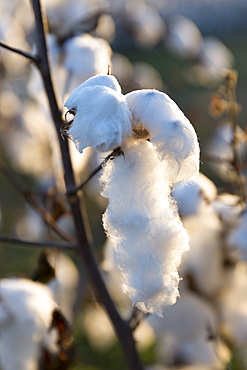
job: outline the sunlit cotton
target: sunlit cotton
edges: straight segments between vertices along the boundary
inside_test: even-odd
[[[161,159],[166,161],[167,169],[168,170],[166,175],[169,182],[173,182],[184,181],[198,175],[199,167],[199,147],[197,137],[194,128],[174,101],[166,94],[156,90],[145,89],[132,92],[126,95],[128,105],[133,117],[132,125],[137,129],[141,126],[149,131],[151,142],[155,145]]]
[[[72,125],[68,132],[79,151],[82,152],[84,148],[91,146],[102,153],[114,149],[120,145],[125,137],[130,135],[131,131],[131,115],[124,97],[121,93],[114,90],[108,87],[95,85],[91,87],[86,87],[82,89],[74,90],[68,99],[65,103],[66,108],[76,111]]]

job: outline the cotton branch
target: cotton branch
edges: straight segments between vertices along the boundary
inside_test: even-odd
[[[44,12],[41,8],[40,0],[32,0],[31,2],[35,18],[36,30],[36,47],[39,58],[37,65],[42,77],[50,108],[53,119],[57,132],[60,145],[64,169],[64,176],[68,201],[71,208],[76,230],[78,243],[78,251],[81,255],[85,263],[89,275],[98,296],[104,305],[112,321],[119,339],[129,370],[142,370],[143,368],[135,347],[135,343],[130,329],[127,322],[122,319],[117,310],[107,290],[101,275],[95,258],[92,251],[92,243],[85,210],[81,211],[79,198],[76,193],[71,193],[75,187],[75,182],[69,153],[67,140],[62,140],[60,133],[60,128],[63,123],[61,116],[61,110],[58,105],[58,100],[53,87],[48,59],[48,55],[45,34],[47,22]]]
[[[37,56],[32,54],[19,49],[8,44],[2,41],[0,41],[0,46],[8,50],[18,54],[25,57],[26,58],[36,63],[38,62],[38,58]]]
[[[67,192],[67,195],[72,194],[83,188],[90,180],[91,179],[104,167],[109,160],[113,160],[116,156],[124,155],[120,147],[119,147],[115,149],[100,163],[100,165],[99,166],[95,168],[85,181],[84,181],[78,186],[74,188],[76,189],[71,190],[69,194]]]
[[[0,243],[5,243],[19,245],[31,247],[52,247],[62,249],[67,249],[72,250],[70,249],[74,249],[78,246],[76,244],[68,243],[57,242],[51,241],[34,241],[21,239],[7,236],[1,235],[0,236]]]

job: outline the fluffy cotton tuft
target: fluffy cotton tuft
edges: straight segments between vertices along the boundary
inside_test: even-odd
[[[5,370],[11,370],[15,369],[22,370],[37,370],[39,358],[44,348],[49,352],[54,354],[59,352],[58,341],[58,333],[51,329],[52,315],[57,306],[52,296],[51,290],[46,286],[26,279],[10,278],[0,280],[0,329],[1,333],[0,350],[0,358],[1,368]]]
[[[124,96],[119,92],[109,87],[101,85],[94,85],[94,81],[87,81],[86,88],[82,85],[75,89],[65,103],[67,108],[76,112],[72,125],[68,132],[79,151],[82,152],[84,148],[91,146],[102,153],[113,149],[121,145],[124,138],[130,135],[131,131],[131,114],[129,110]],[[113,80],[109,79],[108,82]]]
[[[154,146],[148,141],[137,141],[129,139],[123,147],[124,156],[116,158],[105,166],[101,180],[105,187],[102,195],[109,198],[109,205],[103,217],[103,223],[108,236],[114,246],[117,266],[122,275],[123,289],[139,309],[162,316],[164,307],[175,303],[178,293],[178,284],[180,280],[177,269],[180,264],[183,252],[189,249],[187,234],[178,216],[177,211],[169,195],[169,185],[164,177],[167,171],[166,161],[161,162]]]
[[[144,89],[131,92],[126,95],[126,99],[133,118],[132,125],[134,129],[144,128],[149,132],[151,141],[156,147],[161,159],[166,161],[168,170],[167,173],[168,181],[171,182],[185,181],[198,175],[199,171],[199,147],[197,137],[194,128],[173,100],[166,94],[156,90]]]
[[[198,214],[202,207],[215,199],[217,194],[217,189],[215,185],[211,180],[201,173],[200,172],[198,177],[192,181],[176,183],[172,191],[172,197],[176,200],[178,207],[179,213],[181,217],[186,217],[192,215]]]
[[[121,87],[118,82],[116,78],[112,75],[99,74],[89,78],[84,82],[78,86],[76,87],[67,100],[64,106],[68,106],[66,104],[73,104],[74,100],[74,97],[79,95],[83,89],[87,87],[100,86],[104,86],[112,89],[117,92],[121,93]]]

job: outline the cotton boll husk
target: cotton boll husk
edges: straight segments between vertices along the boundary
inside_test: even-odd
[[[174,304],[178,295],[178,289],[179,277],[177,269],[181,261],[182,254],[189,248],[187,235],[178,216],[177,211],[169,196],[169,184],[164,180],[167,169],[166,162],[161,162],[154,146],[148,141],[137,141],[129,139],[122,147],[125,156],[116,158],[105,166],[101,180],[105,187],[102,195],[109,198],[109,205],[103,217],[103,224],[108,236],[114,247],[117,266],[121,272],[124,292],[129,296],[134,304],[143,311],[153,313],[162,316],[164,306]]]
[[[178,207],[179,213],[181,217],[186,217],[198,213],[205,202],[207,203],[212,201],[216,197],[217,193],[217,189],[214,183],[202,173],[199,173],[199,176],[194,180],[186,182],[180,182],[174,185],[172,192],[172,197],[176,200]]]
[[[86,146],[91,146],[97,150],[104,152],[112,150],[121,145],[124,138],[130,135],[131,129],[131,115],[124,97],[122,94],[110,88],[103,86],[94,86],[84,88],[78,91],[74,91],[65,103],[65,106],[69,109],[75,110],[76,112],[72,125],[68,132],[76,146],[81,153]]]
[[[0,280],[0,294],[1,298],[0,307],[0,320],[1,336],[0,347],[1,357],[0,355],[1,367],[4,370],[11,370],[15,369],[22,370],[38,370],[38,365],[39,357],[43,348],[45,348],[51,353],[58,353],[58,333],[53,330],[49,330],[52,320],[53,311],[57,309],[57,305],[53,299],[52,294],[49,288],[42,284],[33,282],[26,279],[9,278]]]
[[[126,95],[128,105],[133,117],[132,126],[137,129],[141,126],[148,130],[151,141],[156,147],[161,159],[166,161],[167,171],[167,179],[169,183],[173,182],[184,181],[197,176],[199,171],[199,147],[195,130],[189,121],[173,100],[166,94],[156,90],[145,89],[131,92]]]
[[[215,298],[222,287],[224,281],[223,258],[222,245],[223,241],[222,236],[222,227],[219,219],[213,210],[211,204],[204,204],[199,213],[194,215],[183,218],[183,224],[188,233],[190,242],[190,250],[184,257],[180,272],[183,278],[188,277],[194,289],[209,298]]]

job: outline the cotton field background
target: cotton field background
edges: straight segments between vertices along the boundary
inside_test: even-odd
[[[46,0],[42,1],[47,17],[46,38],[53,81],[64,123],[58,129],[62,147],[67,141],[77,188],[64,185],[64,167],[57,135],[40,72],[40,51],[35,36],[36,21],[32,8],[39,4],[39,0],[1,0],[0,8],[0,262],[0,370],[70,369],[78,370],[135,370],[247,370],[247,250],[246,175],[247,145],[246,128],[247,74],[247,4],[245,0],[192,1],[64,0]],[[91,269],[98,270],[112,299],[114,308],[105,308],[105,294],[91,276],[86,253],[81,256],[78,247],[78,226],[74,219],[75,193],[82,213],[85,243],[91,244],[98,264]],[[113,314],[115,308],[133,334],[134,342],[121,351],[122,341]],[[136,368],[123,358],[135,343],[140,361]]]

